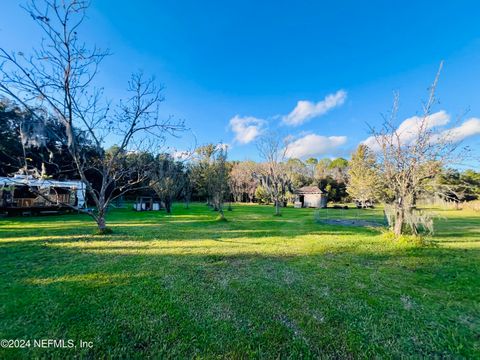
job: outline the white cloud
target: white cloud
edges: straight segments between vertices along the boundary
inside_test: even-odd
[[[235,141],[241,144],[246,144],[251,142],[257,138],[263,132],[263,128],[265,124],[264,120],[253,117],[241,117],[237,115],[231,119],[229,124],[231,129],[235,134]]]
[[[282,121],[284,124],[292,126],[297,126],[302,124],[308,120],[325,114],[330,110],[343,104],[347,96],[347,92],[340,90],[335,93],[327,95],[323,100],[316,103],[309,101],[304,100],[298,101],[296,106],[290,114],[283,116]]]
[[[226,143],[220,143],[216,145],[216,149],[218,150],[222,149],[223,151],[227,151],[233,147],[230,144]]]
[[[417,136],[423,121],[423,117],[415,116],[408,118],[401,123],[397,130],[403,143],[409,143],[416,139]],[[446,125],[450,120],[450,116],[443,110],[430,115],[425,118],[425,123],[427,130],[437,127]]]
[[[436,133],[432,135],[432,141],[436,142],[442,139],[452,142],[459,142],[471,136],[480,135],[480,119],[476,118],[470,118],[459,126],[441,131],[439,129]],[[418,132],[423,118],[418,116],[414,116],[403,121],[398,127],[397,131],[402,145],[411,145],[417,138]],[[426,117],[426,126],[428,130],[438,127],[442,127],[448,124],[450,120],[450,116],[443,110]],[[365,144],[375,151],[380,151],[379,146],[374,137],[370,136],[361,143]]]
[[[418,116],[414,116],[404,120],[399,126],[396,130],[402,145],[408,145],[412,143],[417,137],[419,131],[423,121],[423,117]],[[450,116],[443,110],[430,115],[425,119],[425,123],[427,130],[437,127],[443,126],[447,124],[450,120]],[[376,151],[380,150],[377,142],[374,136],[370,136],[365,140],[361,142],[368,146],[373,150]]]
[[[369,147],[371,150],[376,152],[381,150],[380,146],[377,142],[374,136],[371,136],[369,137],[360,143],[363,144]]]
[[[310,156],[322,155],[330,153],[334,150],[336,150],[339,146],[344,145],[347,141],[347,136],[332,136],[328,137],[315,134],[308,134],[296,140],[289,144],[286,155],[291,158],[304,158]]]
[[[480,118],[470,118],[459,126],[451,129],[446,130],[441,134],[444,136],[450,141],[459,142],[471,136],[480,135]]]
[[[192,151],[182,150],[174,150],[171,155],[175,160],[180,161],[184,161],[188,160],[193,157],[193,153]]]

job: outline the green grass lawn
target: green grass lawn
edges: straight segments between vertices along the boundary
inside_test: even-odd
[[[414,357],[480,358],[480,215],[464,211],[439,211],[436,234],[430,246],[421,248],[408,244],[396,244],[386,240],[378,229],[327,225],[314,222],[314,210],[285,208],[282,217],[274,217],[272,206],[234,205],[234,211],[226,212],[229,222],[215,222],[216,214],[202,204],[193,204],[189,210],[177,204],[171,217],[162,212],[138,213],[126,209],[112,211],[108,221],[115,233],[107,236],[92,235],[95,228],[87,216],[79,215],[0,219],[0,339],[66,339],[93,341],[93,349],[0,349],[0,358],[69,357],[99,358],[104,357],[230,358],[327,357],[337,358]],[[328,210],[328,218],[355,217],[383,220],[380,210]],[[326,209],[319,216],[327,216]]]

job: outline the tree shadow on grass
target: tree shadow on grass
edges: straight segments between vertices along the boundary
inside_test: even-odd
[[[275,358],[288,355],[292,357],[327,357],[348,358],[360,354],[370,357],[435,357],[474,357],[475,331],[480,326],[476,312],[480,286],[479,249],[419,248],[383,243],[377,230],[315,224],[312,213],[302,213],[298,220],[274,221],[266,211],[254,219],[243,218],[239,210],[237,219],[224,224],[216,223],[209,218],[199,218],[189,222],[175,221],[171,218],[142,215],[142,222],[129,218],[126,212],[111,221],[115,233],[107,236],[92,236],[90,229],[75,229],[78,223],[68,222],[38,230],[26,229],[19,225],[0,229],[0,236],[10,229],[8,236],[0,240],[0,275],[4,281],[0,283],[1,313],[0,338],[67,338],[95,340],[95,348],[83,350],[85,357],[194,357],[201,354],[207,357],[240,357],[245,356]],[[457,236],[443,222],[437,237],[441,243]],[[475,227],[469,224],[466,231],[473,242],[476,235]],[[138,221],[140,227],[121,225],[128,220]],[[60,349],[53,349],[58,358],[67,355]],[[33,357],[45,357],[38,348]]]
[[[159,354],[189,357],[199,354],[215,357],[230,354],[241,354],[250,349],[252,355],[272,357],[281,355],[346,357],[366,352],[370,345],[361,338],[374,336],[378,345],[373,354],[432,356],[438,352],[448,356],[459,355],[450,342],[450,331],[460,332],[464,340],[462,354],[472,354],[475,335],[474,304],[478,295],[478,287],[470,280],[480,278],[479,268],[471,265],[480,258],[479,250],[386,248],[380,249],[343,247],[322,250],[309,254],[292,254],[228,253],[220,249],[218,253],[160,254],[115,254],[84,251],[80,248],[44,247],[31,242],[31,251],[10,247],[0,266],[2,277],[10,280],[0,286],[3,301],[0,334],[6,337],[38,337],[95,339],[95,349],[83,350],[86,356],[155,356]],[[404,342],[415,335],[420,342],[413,350]],[[435,342],[429,337],[432,318],[437,326]],[[116,250],[131,250],[130,246],[111,245]],[[456,311],[444,315],[447,304]],[[150,246],[133,246],[144,250]],[[20,260],[25,266],[17,267]],[[198,251],[201,246],[190,249]]]
[[[267,219],[262,223],[241,225],[237,223],[220,224],[213,221],[197,221],[194,226],[185,224],[179,225],[174,223],[160,224],[142,224],[137,227],[118,225],[112,224],[113,234],[107,235],[93,235],[94,225],[90,229],[61,226],[52,226],[48,228],[34,231],[20,227],[12,227],[0,230],[3,237],[0,241],[4,246],[11,244],[43,242],[53,243],[58,242],[93,241],[109,241],[113,242],[120,241],[153,241],[210,240],[232,242],[236,239],[251,238],[283,237],[288,238],[297,237],[305,235],[322,236],[376,235],[380,232],[376,229],[364,228],[350,228],[319,224],[310,224],[303,226],[292,227],[290,224],[276,227]]]

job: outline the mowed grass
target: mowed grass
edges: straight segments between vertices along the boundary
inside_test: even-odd
[[[111,357],[134,358],[300,358],[417,358],[421,357],[480,358],[480,215],[463,211],[438,211],[437,233],[428,247],[391,243],[377,229],[316,224],[312,209],[283,209],[283,217],[274,217],[271,206],[234,205],[232,212],[226,212],[229,222],[215,222],[216,214],[202,204],[193,204],[189,210],[177,203],[171,216],[161,212],[137,213],[127,209],[111,211],[108,221],[115,233],[107,236],[92,235],[95,228],[87,216],[72,215],[0,219],[0,339],[67,339],[93,341],[93,348],[55,349],[0,349],[0,358],[65,357],[99,358]],[[355,217],[382,220],[381,210],[321,210],[320,217],[338,218]]]

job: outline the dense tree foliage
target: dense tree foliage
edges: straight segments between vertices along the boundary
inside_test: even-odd
[[[472,201],[480,198],[480,173],[470,169],[462,171],[454,169],[446,169],[437,176],[436,182],[432,185],[434,194],[441,198],[458,203],[464,201]]]
[[[78,178],[78,174],[67,148],[67,140],[64,127],[57,118],[47,113],[45,109],[39,108],[29,110],[8,99],[3,97],[0,101],[0,176],[12,175],[19,172],[24,172],[35,169],[39,176],[60,179]],[[94,157],[94,150],[77,129],[79,141],[85,150],[84,157]]]
[[[376,165],[376,161],[375,154],[365,145],[361,144],[352,155],[351,161],[349,163],[347,191],[351,198],[359,203],[361,207],[366,207],[367,203],[375,201],[379,198],[381,187],[381,182]]]

